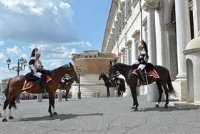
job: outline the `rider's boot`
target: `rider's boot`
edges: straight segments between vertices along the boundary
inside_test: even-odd
[[[142,85],[146,85],[145,79],[142,73],[142,70],[140,69],[137,70],[138,77],[142,83]]]
[[[44,92],[46,93],[45,86],[45,75],[41,75],[41,80],[40,82],[41,92],[45,93]]]

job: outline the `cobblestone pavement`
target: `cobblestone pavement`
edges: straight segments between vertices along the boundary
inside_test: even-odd
[[[131,109],[132,103],[132,97],[122,97],[100,98],[84,98],[80,100],[70,99],[66,103],[66,101],[56,101],[56,112],[59,114],[54,117],[49,117],[48,108],[48,100],[43,100],[43,102],[37,102],[37,100],[22,100],[21,103],[17,104],[18,110],[12,110],[12,114],[15,119],[13,120],[8,120],[8,122],[0,122],[0,134],[135,134],[133,133],[142,134],[190,134],[188,133],[196,134],[200,134],[200,109],[181,110],[176,108],[171,105],[168,109],[163,109],[164,103],[163,101],[160,105],[160,108],[154,108],[155,103],[146,102],[146,96],[138,96],[139,104],[139,111],[135,112]],[[2,112],[2,104],[0,107],[0,112]]]

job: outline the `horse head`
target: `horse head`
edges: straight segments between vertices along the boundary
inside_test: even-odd
[[[80,82],[74,67],[71,63],[69,63],[70,69],[69,70],[71,74],[72,75],[69,74],[72,78],[73,79],[78,83]]]
[[[103,77],[104,73],[102,72],[99,76],[99,80],[101,80]]]
[[[108,71],[109,69],[108,76],[110,80],[116,77],[117,75],[117,71],[115,67],[115,64],[112,63],[112,61],[110,61],[109,67]]]

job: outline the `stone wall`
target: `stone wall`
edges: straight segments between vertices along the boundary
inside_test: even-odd
[[[116,55],[111,53],[99,53],[98,51],[92,50],[90,51],[84,51],[84,53],[82,54],[74,54],[72,55],[72,59],[74,62],[74,66],[77,72],[78,73],[79,73],[79,69],[81,70],[80,77],[80,90],[82,94],[82,97],[92,97],[98,90],[101,94],[101,97],[105,97],[107,94],[106,88],[103,80],[99,80],[99,76],[102,72],[106,74],[107,76],[108,72],[108,69],[110,61],[115,61],[116,59]],[[78,87],[78,83],[74,83],[71,89],[72,93],[72,98],[77,98]],[[110,91],[111,97],[113,93],[114,95],[115,88],[112,88]]]

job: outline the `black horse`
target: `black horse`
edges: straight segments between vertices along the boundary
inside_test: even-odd
[[[107,89],[107,97],[110,97],[110,94],[109,87],[116,87],[116,84],[114,80],[110,80],[103,72],[99,75],[99,80],[103,79],[104,82]]]
[[[126,88],[125,87],[125,83],[124,79],[120,78],[115,77],[117,78],[113,79],[115,80],[117,88],[118,96],[119,97],[123,97],[123,93],[125,92]]]
[[[103,78],[105,85],[107,88],[107,97],[110,97],[110,94],[109,87],[116,87],[118,93],[118,97],[122,97],[124,92],[125,92],[126,88],[125,87],[125,83],[124,79],[115,77],[115,78],[111,80],[112,79],[110,79],[102,72],[99,76],[99,80],[101,80]]]
[[[109,73],[109,78],[113,78],[117,73],[117,71],[125,77],[127,83],[130,87],[132,94],[133,101],[133,105],[134,111],[137,111],[138,109],[138,103],[136,90],[138,79],[137,75],[133,74],[132,72],[133,66],[128,65],[120,63],[111,64],[113,63],[110,60]],[[155,81],[157,85],[159,92],[159,96],[158,101],[156,107],[159,107],[159,103],[161,102],[162,93],[163,93],[162,87],[164,88],[166,96],[166,102],[164,107],[167,108],[168,108],[169,98],[169,93],[174,95],[175,97],[176,95],[176,93],[172,85],[171,80],[170,74],[168,69],[164,67],[156,65],[154,67],[158,74],[160,78],[147,77],[148,83],[149,84],[153,83]]]

